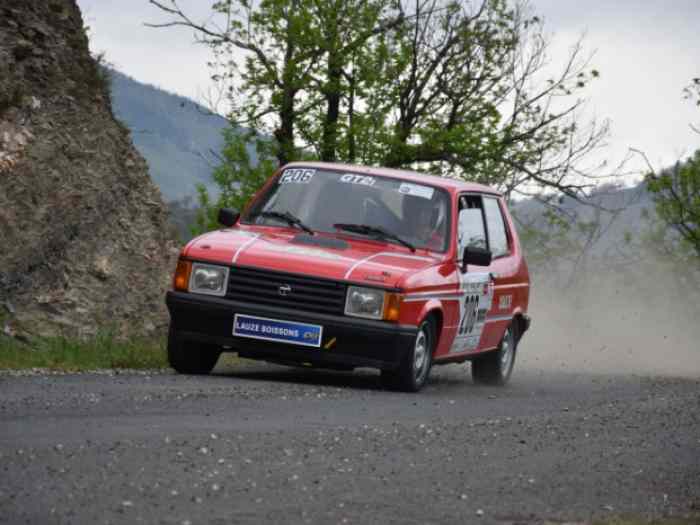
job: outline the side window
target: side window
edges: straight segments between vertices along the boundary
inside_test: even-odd
[[[488,230],[489,244],[493,257],[503,256],[509,254],[509,249],[506,228],[499,204],[497,199],[486,197],[483,200],[486,219]]]
[[[482,248],[487,248],[487,241],[481,197],[472,195],[465,195],[460,197],[457,239],[460,257],[463,250],[466,246]]]

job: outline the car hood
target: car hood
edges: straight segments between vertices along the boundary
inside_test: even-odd
[[[191,241],[182,254],[193,259],[210,261],[228,265],[238,265],[306,275],[378,286],[399,287],[402,278],[409,274],[439,263],[440,259],[424,251],[413,254],[399,246],[362,240],[340,241],[341,247],[326,247],[322,241],[334,241],[332,237],[319,234],[313,237],[267,231],[232,228],[208,233]]]

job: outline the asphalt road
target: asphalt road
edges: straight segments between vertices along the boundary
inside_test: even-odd
[[[530,523],[576,521],[628,513],[646,516],[683,515],[700,511],[700,380],[578,374],[517,368],[512,383],[506,388],[477,387],[469,380],[467,366],[435,367],[429,385],[418,395],[382,391],[375,373],[361,371],[349,374],[252,364],[204,378],[169,374],[81,375],[16,377],[0,376],[0,523],[461,523]]]

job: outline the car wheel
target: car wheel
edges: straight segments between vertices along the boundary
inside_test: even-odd
[[[397,370],[382,370],[381,375],[383,384],[391,389],[409,392],[417,392],[426,384],[432,364],[432,356],[435,344],[435,331],[432,319],[428,319],[421,324],[412,345]]]
[[[184,374],[193,374],[198,375],[209,374],[216,364],[221,353],[221,349],[215,345],[211,345],[195,343],[179,338],[176,333],[171,327],[169,331],[167,350],[169,365],[179,373]]]
[[[511,376],[515,361],[516,351],[516,339],[513,325],[511,324],[506,330],[497,351],[491,352],[487,355],[473,360],[471,367],[473,380],[477,383],[491,385],[505,385]]]

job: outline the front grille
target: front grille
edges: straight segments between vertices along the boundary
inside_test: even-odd
[[[229,274],[229,283],[226,297],[234,300],[272,306],[292,308],[297,310],[340,315],[344,314],[346,284],[299,275],[251,268],[231,267]],[[292,288],[285,296],[280,293],[280,287]]]

